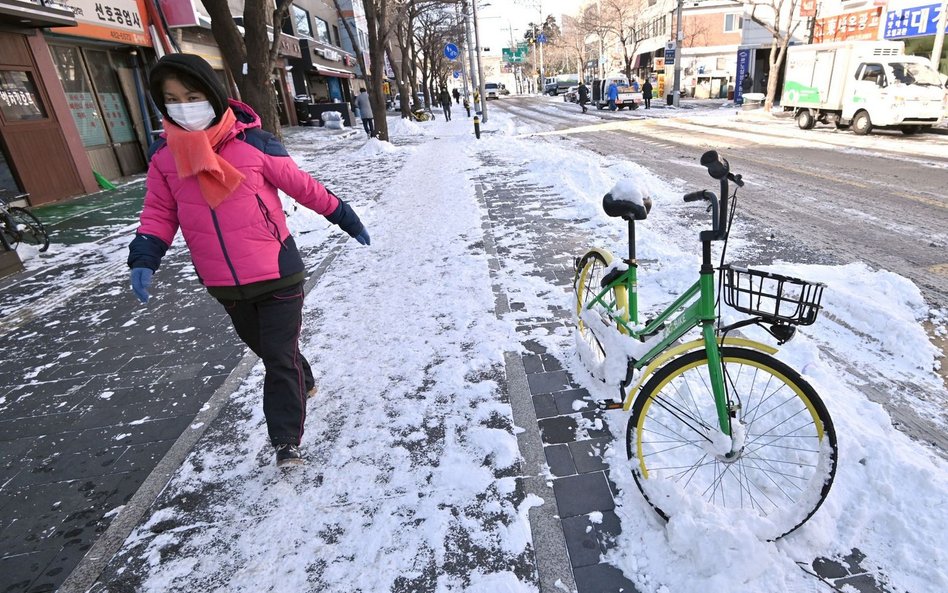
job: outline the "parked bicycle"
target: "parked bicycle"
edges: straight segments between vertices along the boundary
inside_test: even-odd
[[[2,194],[11,192],[0,190],[0,242],[5,250],[16,250],[20,243],[37,246],[42,253],[49,248],[49,239],[46,229],[38,219],[26,208],[18,206],[12,206],[8,204],[24,201],[28,198],[28,194],[22,194],[8,199]]]
[[[425,108],[420,108],[409,111],[410,118],[414,121],[423,122],[432,120],[434,117],[433,113],[429,110]]]
[[[720,181],[720,198],[707,189],[684,195],[685,202],[706,201],[712,214],[712,229],[699,232],[703,257],[698,280],[657,317],[640,325],[634,223],[647,219],[651,200],[605,195],[602,204],[607,215],[629,221],[629,259],[619,260],[603,249],[592,249],[577,260],[574,284],[578,345],[582,359],[597,378],[619,384],[620,400],[603,403],[605,409],[632,410],[625,436],[635,482],[651,506],[666,520],[674,492],[700,497],[715,507],[761,519],[760,532],[774,540],[795,530],[814,514],[829,492],[836,472],[837,440],[831,417],[817,393],[795,370],[773,357],[777,348],[730,333],[748,325],[760,325],[781,344],[793,338],[797,326],[813,324],[819,312],[824,285],[785,276],[724,263],[727,241],[742,180],[714,150],[700,157],[711,177]],[[716,296],[711,244],[723,240],[718,282],[725,304],[751,317],[722,326],[720,299]],[[701,337],[682,343],[679,339],[692,329],[700,329]]]

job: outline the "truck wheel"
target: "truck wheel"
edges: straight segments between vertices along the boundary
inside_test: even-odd
[[[859,111],[854,117],[852,121],[852,127],[855,134],[860,135],[868,135],[872,130],[873,126],[870,117],[866,111]]]
[[[808,130],[812,129],[815,125],[815,119],[809,110],[802,110],[797,113],[796,118],[797,123],[799,128],[804,130]]]

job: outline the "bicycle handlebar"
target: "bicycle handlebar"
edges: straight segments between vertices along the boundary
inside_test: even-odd
[[[726,159],[721,159],[716,151],[712,150],[704,153],[700,159],[700,163],[707,168],[709,175],[720,182],[720,204],[718,198],[713,192],[706,190],[688,193],[684,197],[685,202],[703,200],[711,202],[712,216],[712,231],[701,231],[700,236],[702,241],[722,240],[726,234],[727,224],[726,218],[728,210],[729,190],[728,181],[734,182],[738,187],[743,187],[744,184],[740,175],[736,175],[730,172],[728,163]]]

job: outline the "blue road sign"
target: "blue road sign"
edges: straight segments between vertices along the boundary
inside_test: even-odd
[[[457,79],[460,78],[461,74],[461,72],[459,71],[454,71],[453,74],[453,78]]]
[[[447,43],[444,49],[444,54],[449,60],[453,60],[457,59],[460,54],[458,47],[452,43]]]
[[[547,39],[544,33],[540,33],[536,38],[536,42],[542,44],[547,42]]]

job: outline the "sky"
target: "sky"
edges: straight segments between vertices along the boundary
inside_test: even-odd
[[[483,46],[495,51],[495,47],[509,47],[511,28],[515,42],[522,40],[528,24],[542,22],[550,13],[559,21],[561,14],[577,14],[583,0],[486,0],[482,0],[478,5],[478,13],[481,34],[484,38]]]
[[[329,593],[405,590],[477,593],[536,593],[535,575],[516,571],[530,556],[529,508],[552,502],[517,495],[518,432],[503,394],[504,353],[522,351],[521,339],[536,339],[595,397],[613,395],[588,375],[577,353],[571,328],[533,323],[554,308],[571,308],[571,293],[549,286],[527,256],[543,237],[516,220],[490,219],[491,241],[504,251],[495,270],[485,249],[485,205],[475,190],[478,182],[518,188],[517,201],[615,253],[625,253],[625,226],[601,212],[600,197],[620,180],[635,180],[647,187],[655,203],[647,222],[638,227],[641,302],[659,310],[690,282],[697,266],[695,206],[682,203],[682,181],[618,156],[592,153],[537,124],[494,109],[479,142],[465,117],[415,124],[390,117],[392,144],[366,139],[360,132],[333,142],[305,128],[285,129],[288,150],[300,165],[349,199],[372,235],[372,247],[356,246],[323,218],[283,198],[291,229],[302,249],[311,250],[310,269],[331,254],[328,268],[306,297],[301,347],[318,377],[319,395],[311,401],[303,447],[308,464],[284,473],[274,467],[260,405],[263,371],[259,363],[234,392],[223,415],[211,427],[109,566],[113,578],[135,574],[142,592],[202,591],[236,593],[274,590]],[[948,463],[895,428],[884,408],[865,397],[861,369],[916,388],[900,395],[923,416],[940,417],[946,390],[933,370],[940,363],[921,323],[929,319],[944,333],[947,312],[930,312],[917,286],[897,274],[855,262],[837,266],[784,261],[770,269],[826,283],[825,315],[780,349],[778,358],[800,370],[826,401],[840,437],[836,483],[821,509],[798,531],[775,543],[760,537],[750,525],[702,505],[680,508],[668,524],[659,521],[632,481],[625,453],[625,412],[609,412],[604,418],[615,438],[603,454],[621,491],[616,502],[623,529],[608,559],[643,593],[694,591],[831,593],[831,589],[802,572],[797,564],[861,549],[874,576],[885,575],[890,591],[948,591],[948,512]],[[116,228],[114,238],[97,246],[52,245],[46,254],[23,252],[29,269],[69,260],[87,249],[113,250],[112,261],[102,264],[103,290],[128,292],[124,259],[130,228]],[[123,325],[131,331],[187,333],[172,320],[156,319],[144,305]],[[739,213],[729,252],[735,261],[755,254]],[[732,111],[710,110],[692,114],[692,124],[711,117],[719,127],[742,127]],[[457,556],[459,538],[476,549],[490,564],[471,565]],[[493,287],[524,306],[497,316]],[[163,266],[153,283],[153,302],[179,298],[162,284]],[[187,257],[180,236],[166,258]],[[563,105],[558,98],[542,98],[541,111]],[[805,138],[790,120],[786,140]],[[71,291],[68,272],[56,290]],[[932,403],[915,399],[916,392],[933,394]],[[763,190],[746,177],[750,196]]]

